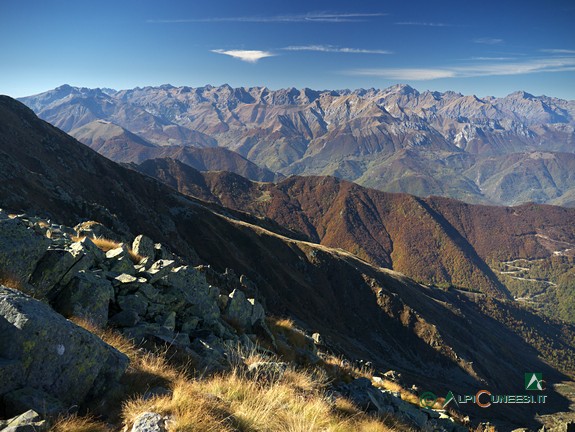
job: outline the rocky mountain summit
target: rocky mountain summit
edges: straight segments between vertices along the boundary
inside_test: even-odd
[[[406,85],[399,85],[384,89],[322,91],[290,89],[270,90],[264,87],[234,88],[227,85],[194,88],[165,86],[111,91],[63,86],[51,91],[21,99],[41,117],[112,159],[121,162],[137,162],[156,157],[175,157],[185,162],[180,147],[225,147],[265,169],[287,175],[331,175],[385,191],[410,193],[418,196],[441,195],[472,202],[512,205],[530,201],[572,206],[575,181],[575,102],[517,91],[503,98],[467,96],[453,92],[420,92]],[[219,155],[220,168],[215,159],[210,169],[226,169],[232,155],[228,153]],[[255,180],[260,180],[237,170],[232,171]]]

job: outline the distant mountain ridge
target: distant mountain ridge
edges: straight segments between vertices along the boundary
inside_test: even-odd
[[[332,90],[290,89],[270,90],[265,87],[233,88],[228,85],[193,88],[164,85],[117,91],[62,86],[41,94],[20,99],[45,120],[82,140],[82,128],[97,120],[104,120],[119,126],[156,146],[224,147],[269,170],[286,175],[331,175],[386,191],[411,193],[419,196],[442,195],[471,202],[513,205],[529,201],[575,206],[575,102],[518,91],[502,98],[467,96],[453,92],[420,92],[406,85],[397,85],[386,89]],[[122,137],[123,149],[108,152],[107,156],[119,161],[134,161],[132,141]]]

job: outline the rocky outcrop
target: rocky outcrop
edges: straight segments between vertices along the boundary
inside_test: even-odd
[[[0,371],[3,378],[0,382],[0,397],[8,407],[17,412],[24,406],[34,409],[38,412],[45,412],[46,406],[65,409],[70,406],[76,405],[88,398],[99,397],[118,381],[128,365],[127,357],[108,345],[92,334],[67,320],[47,305],[20,292],[1,286],[0,291]],[[55,401],[61,402],[59,408]]]
[[[22,282],[26,282],[29,278],[37,263],[45,252],[50,242],[47,238],[36,232],[22,221],[18,218],[12,217],[3,212],[0,212],[0,237],[2,241],[0,244],[0,270],[6,278],[15,278]]]
[[[125,244],[99,240],[108,250],[104,253],[91,239],[94,233],[88,231],[97,228],[98,233],[108,230],[98,223],[86,223],[78,225],[75,230],[62,227],[51,229],[50,223],[39,218],[22,216],[14,219],[4,218],[5,226],[20,234],[13,239],[27,238],[17,244],[26,246],[22,253],[30,253],[19,271],[24,279],[31,282],[25,287],[36,297],[51,305],[53,309],[65,317],[76,317],[84,319],[97,327],[113,326],[137,343],[167,344],[201,361],[198,367],[209,369],[226,367],[228,354],[238,343],[241,333],[245,344],[253,345],[254,329],[271,336],[266,328],[264,307],[235,287],[229,294],[209,284],[204,273],[193,267],[179,264],[181,260],[161,245],[144,236],[137,236],[130,250]],[[228,280],[229,286],[242,287],[247,283],[244,275],[243,282],[231,271],[217,280]],[[9,236],[5,256],[10,256],[9,248],[17,248]],[[250,282],[248,292],[258,291],[254,283]],[[6,363],[5,368],[13,368],[12,363]],[[79,237],[80,232],[89,237]]]

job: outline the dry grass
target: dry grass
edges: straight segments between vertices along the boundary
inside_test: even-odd
[[[120,247],[123,243],[112,240],[100,237],[92,237],[91,240],[98,248],[104,252]],[[138,264],[143,258],[142,256],[137,254],[130,248],[128,248],[128,252],[131,260],[134,264]],[[71,238],[74,242],[78,242],[84,240],[85,236],[80,237],[76,236],[72,236]]]
[[[95,420],[88,416],[83,417],[75,416],[70,416],[59,419],[49,430],[49,432],[112,432],[104,423]]]
[[[154,355],[140,350],[131,342],[116,332],[96,328],[85,321],[74,321],[130,357],[131,365],[122,382],[124,386],[123,392],[110,400],[95,413],[102,412],[106,413],[107,420],[117,424],[123,423],[125,430],[130,430],[136,418],[143,413],[151,411],[169,417],[169,430],[177,432],[199,431],[214,432],[255,432],[259,431],[298,432],[385,432],[409,429],[392,418],[380,419],[367,414],[346,399],[329,397],[326,393],[330,377],[321,367],[298,370],[290,368],[282,375],[267,381],[253,380],[243,367],[237,366],[230,372],[212,376],[196,377],[170,365],[162,355]],[[103,425],[86,418],[85,426],[78,418],[67,419],[70,428],[53,429],[56,432],[67,430],[74,432],[105,432]],[[255,351],[251,353],[238,352],[238,356],[247,364],[268,359]],[[144,397],[145,390],[159,385],[168,388],[169,392],[151,397]],[[279,326],[292,331],[294,325],[288,321]],[[121,413],[114,413],[114,406],[122,406]]]
[[[17,277],[13,275],[6,271],[0,270],[0,284],[6,287],[22,291],[25,290],[25,284]]]
[[[22,292],[36,299],[37,295],[34,291],[32,286],[26,283],[19,277],[4,269],[0,269],[0,284],[8,288],[14,289]]]
[[[153,411],[172,418],[171,431],[269,431],[302,432],[327,431],[340,432],[363,431],[383,432],[392,430],[381,421],[368,416],[348,401],[340,399],[333,403],[328,399],[322,389],[324,384],[309,373],[290,370],[280,379],[267,385],[251,380],[237,370],[230,373],[199,380],[181,379],[174,384],[172,395],[145,400],[141,399],[134,399],[124,404],[123,417],[126,424],[129,428],[138,416],[145,411]]]
[[[270,330],[274,336],[276,345],[275,349],[283,360],[290,362],[297,362],[298,360],[297,350],[301,350],[314,351],[314,346],[313,341],[301,330],[296,327],[294,321],[288,318],[283,318],[267,317],[266,321]]]

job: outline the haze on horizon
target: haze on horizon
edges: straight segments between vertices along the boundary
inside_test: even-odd
[[[465,94],[504,96],[517,90],[575,100],[575,4],[568,0],[529,2],[514,0],[499,2],[492,0],[462,4],[453,0],[439,2],[417,1],[400,3],[375,1],[300,1],[271,3],[262,1],[169,1],[160,3],[149,0],[113,2],[106,0],[97,3],[35,0],[0,2],[0,35],[3,57],[0,73],[0,93],[18,97],[39,93],[67,83],[74,86],[123,89],[164,84],[196,86],[229,84],[233,86],[267,86],[273,89],[291,87],[322,89],[384,88],[399,83],[406,83],[420,90],[457,91]]]

